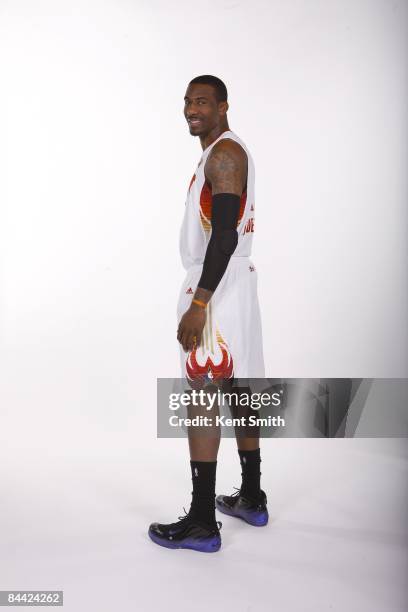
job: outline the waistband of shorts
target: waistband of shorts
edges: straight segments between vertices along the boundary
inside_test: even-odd
[[[246,255],[232,255],[229,262],[228,266],[244,263],[248,263],[250,260],[250,256]],[[198,268],[203,266],[204,260],[200,263],[192,264],[186,271],[191,270],[195,268]]]

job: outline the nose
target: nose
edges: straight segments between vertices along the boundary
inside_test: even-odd
[[[186,103],[185,109],[185,113],[187,118],[192,118],[197,116],[197,109],[196,105],[192,102],[188,102],[190,103]]]

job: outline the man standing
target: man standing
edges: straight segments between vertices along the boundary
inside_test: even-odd
[[[264,367],[261,322],[257,294],[257,277],[255,267],[249,258],[254,230],[254,165],[246,146],[229,128],[227,117],[227,90],[221,79],[206,74],[190,81],[185,96],[184,113],[191,135],[200,137],[203,153],[189,186],[180,240],[181,258],[187,274],[180,293],[177,338],[180,344],[182,372],[192,388],[200,388],[209,383],[223,383],[239,378],[264,378]],[[195,436],[189,432],[190,461],[193,485],[192,502],[188,514],[175,523],[168,524],[152,523],[148,534],[154,542],[169,548],[188,548],[204,552],[215,552],[221,547],[220,524],[216,522],[214,505],[217,457],[220,440],[219,426],[206,436]],[[260,462],[259,433],[243,437],[236,429],[238,449],[242,471],[242,487],[232,496],[220,495],[215,500],[218,511],[243,519],[250,524],[260,526],[268,522],[265,492],[260,489]]]

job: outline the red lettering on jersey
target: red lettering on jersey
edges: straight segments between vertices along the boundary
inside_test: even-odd
[[[244,228],[243,235],[250,232],[254,232],[254,218],[249,218]]]

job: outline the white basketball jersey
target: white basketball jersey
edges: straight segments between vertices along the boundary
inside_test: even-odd
[[[205,165],[213,146],[221,139],[228,139],[236,141],[246,152],[248,159],[248,168],[247,183],[241,198],[239,216],[237,224],[238,243],[232,257],[250,257],[254,227],[254,215],[255,209],[254,186],[255,181],[253,160],[243,141],[230,130],[226,130],[215,141],[204,150],[189,186],[185,207],[185,211],[180,236],[180,252],[183,265],[186,270],[192,266],[203,263],[207,247],[212,231],[211,222],[212,200],[211,186],[206,179],[204,172]]]

